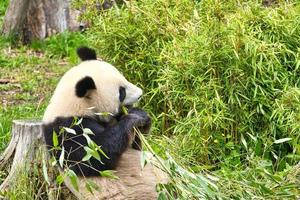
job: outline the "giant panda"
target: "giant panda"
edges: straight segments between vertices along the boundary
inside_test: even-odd
[[[132,107],[137,102],[143,93],[141,89],[128,81],[115,67],[108,63],[97,59],[95,50],[85,47],[77,48],[77,53],[82,62],[65,73],[59,82],[47,107],[43,117],[43,129],[45,142],[50,152],[58,161],[63,148],[67,167],[74,171],[79,176],[80,192],[84,195],[85,199],[95,199],[85,188],[86,180],[90,179],[100,186],[101,192],[96,193],[96,199],[154,199],[156,198],[155,185],[159,182],[165,179],[164,175],[160,170],[153,166],[149,165],[142,169],[140,161],[141,153],[140,149],[141,145],[139,138],[134,133],[134,128],[138,128],[143,134],[148,134],[151,124],[151,120],[147,113],[141,109]],[[89,137],[101,148],[107,156],[101,156],[101,161],[92,157],[88,160],[83,162],[82,160],[87,153],[82,146],[87,146],[87,140],[83,135],[83,128],[89,128],[94,134]],[[99,176],[99,172],[105,170],[115,170],[115,174],[120,179],[114,180]],[[60,147],[53,150],[53,136],[54,132],[58,137],[58,143]],[[76,134],[66,131],[63,127],[70,127],[74,130]],[[122,113],[122,106],[126,106],[129,109],[127,114]],[[80,124],[74,123],[80,120]],[[101,115],[101,113],[106,113],[106,115]]]

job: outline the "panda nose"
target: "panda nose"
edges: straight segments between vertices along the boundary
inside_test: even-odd
[[[133,90],[128,90],[128,92],[124,101],[124,104],[129,105],[131,105],[137,102],[141,97],[143,93],[142,89],[138,88],[139,87],[135,87],[133,88],[131,89]]]
[[[143,93],[142,89],[138,88],[137,97],[138,95],[137,100],[137,101],[141,98]]]
[[[139,100],[140,99],[141,99],[143,92],[139,87],[137,91],[136,89],[135,95],[134,93],[132,100],[132,104],[138,102]]]

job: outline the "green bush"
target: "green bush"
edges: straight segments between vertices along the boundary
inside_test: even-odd
[[[299,48],[300,40],[299,16],[300,6],[295,3],[281,3],[273,7],[264,7],[261,2],[209,1],[192,2],[188,0],[176,1],[146,1],[139,2],[131,1],[119,8],[100,12],[92,9],[83,18],[92,21],[92,26],[87,33],[88,37],[98,49],[102,57],[119,67],[130,80],[141,84],[146,93],[143,103],[155,120],[154,135],[167,135],[172,142],[158,141],[165,144],[167,149],[180,157],[185,157],[187,161],[217,169],[227,163],[234,167],[243,165],[255,156],[272,161],[273,170],[283,170],[287,164],[295,164],[299,159],[299,88]]]

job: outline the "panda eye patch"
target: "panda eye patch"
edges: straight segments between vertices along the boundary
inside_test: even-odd
[[[122,86],[120,86],[119,89],[119,98],[120,102],[123,102],[126,96],[126,89]]]

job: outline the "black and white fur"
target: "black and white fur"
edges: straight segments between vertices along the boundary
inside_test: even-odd
[[[58,84],[43,117],[45,141],[50,150],[53,146],[53,132],[59,135],[58,142],[61,147],[64,147],[66,164],[78,175],[91,176],[95,176],[100,175],[98,171],[115,169],[121,156],[126,150],[130,146],[136,149],[140,149],[140,142],[138,137],[135,137],[133,144],[132,141],[133,127],[140,128],[144,133],[148,132],[151,124],[151,120],[147,114],[142,109],[136,108],[130,108],[127,115],[120,115],[120,110],[122,105],[129,106],[137,102],[142,94],[142,90],[138,87],[127,81],[123,75],[113,66],[103,61],[96,60],[96,52],[90,48],[82,47],[76,51],[83,62],[67,71]],[[92,157],[89,161],[81,162],[86,153],[82,146],[87,146],[87,140],[83,135],[82,128],[88,128],[96,135],[90,135],[90,137],[105,153],[110,158],[108,159],[101,155],[101,162]],[[63,127],[69,127],[73,124],[72,128],[76,133],[75,137],[72,133],[66,132],[59,134]],[[61,150],[50,151],[58,160],[61,154]],[[74,125],[74,118],[82,119],[81,125]],[[111,115],[104,117],[94,113],[110,113]]]

